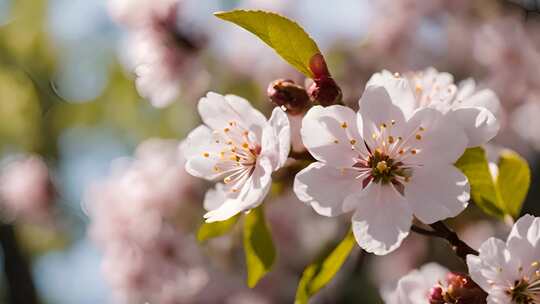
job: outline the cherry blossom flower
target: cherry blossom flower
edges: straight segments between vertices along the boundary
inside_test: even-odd
[[[42,158],[36,155],[20,156],[10,162],[9,159],[0,171],[0,204],[4,216],[11,220],[20,220],[37,223],[46,223],[50,218],[55,194],[49,170]]]
[[[204,124],[193,130],[188,136],[182,149],[187,160],[186,165],[186,171],[194,176],[211,180],[223,179],[223,183],[218,183],[214,189],[207,192],[204,205],[209,212],[204,215],[207,222],[224,221],[240,212],[249,210],[261,204],[270,188],[272,172],[282,167],[287,159],[290,148],[290,129],[286,114],[279,107],[273,110],[271,118],[267,120],[260,112],[253,108],[247,100],[233,95],[221,95],[210,92],[198,102],[198,110]]]
[[[409,73],[402,78],[385,70],[372,76],[367,85],[373,85],[384,86],[388,91],[393,101],[403,109],[406,117],[410,117],[416,109],[427,107],[438,109],[444,114],[449,113],[463,126],[468,138],[468,146],[472,147],[484,144],[494,137],[499,129],[499,122],[497,118],[500,114],[500,103],[495,93],[488,89],[477,90],[475,80],[467,79],[458,85],[454,84],[453,76],[449,73],[439,72],[433,68],[428,68],[422,71]]]
[[[128,38],[124,46],[127,62],[130,68],[134,70],[136,78],[136,87],[140,95],[150,101],[155,107],[166,107],[179,97],[183,88],[197,88],[206,82],[206,74],[198,59],[201,40],[196,34],[186,30],[186,26],[181,25],[179,12],[180,0],[160,0],[156,1],[144,0],[131,1],[119,0],[109,1],[109,10],[114,19],[128,27]],[[203,71],[197,73],[192,71]]]
[[[450,116],[430,108],[422,108],[414,112],[410,117],[406,117],[404,111],[392,102],[392,98],[398,98],[395,94],[390,95],[385,88],[371,85],[367,87],[360,101],[360,109],[357,115],[349,108],[337,105],[324,108],[320,106],[312,107],[304,118],[301,131],[304,144],[310,153],[318,160],[297,174],[293,188],[299,199],[311,205],[315,211],[324,216],[334,216],[355,210],[352,220],[353,230],[358,243],[365,250],[379,255],[383,255],[395,250],[409,233],[413,214],[424,223],[432,223],[459,214],[467,205],[469,190],[467,179],[453,164],[462,154],[466,148],[467,138],[461,126]],[[403,87],[395,86],[395,91]]]
[[[540,303],[540,218],[529,215],[525,215],[515,223],[508,237],[506,242],[495,238],[491,238],[484,242],[479,251],[479,256],[467,255],[467,263],[472,279],[485,291],[489,294],[487,304],[497,304],[508,303],[527,304]]]
[[[142,143],[138,148],[133,159],[120,159],[116,161],[110,176],[92,186],[86,194],[84,204],[91,219],[89,235],[103,249],[103,259],[102,266],[105,277],[111,286],[117,300],[121,303],[191,303],[208,281],[208,274],[202,265],[201,256],[194,239],[178,223],[178,215],[187,213],[188,209],[185,203],[193,183],[192,178],[183,169],[183,160],[177,150],[178,142],[152,139]]]
[[[473,38],[474,58],[489,72],[486,80],[491,87],[495,89],[502,100],[509,106],[526,101],[532,93],[538,94],[540,90],[540,81],[537,76],[537,72],[540,67],[540,52],[536,32],[536,27],[527,28],[520,15],[502,18],[497,18],[493,21],[485,24],[477,29]]]
[[[429,263],[420,268],[420,270],[414,270],[399,280],[395,290],[382,289],[382,294],[387,304],[447,304],[470,303],[485,303],[486,294],[467,275],[458,273],[450,272],[445,268],[435,263]]]
[[[421,267],[420,269],[412,271],[400,279],[395,288],[384,288],[381,290],[381,294],[386,304],[428,304],[431,289],[444,280],[449,270],[442,266],[436,263],[430,263]]]
[[[180,1],[178,0],[108,0],[107,4],[109,15],[117,22],[129,27],[141,27],[151,23],[153,17],[167,15],[170,8]]]

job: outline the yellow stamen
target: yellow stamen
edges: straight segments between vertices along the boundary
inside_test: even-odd
[[[381,161],[377,163],[376,168],[380,173],[385,173],[388,168],[386,161]]]

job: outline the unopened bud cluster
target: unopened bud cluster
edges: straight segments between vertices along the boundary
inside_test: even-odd
[[[335,104],[340,103],[342,99],[342,92],[340,88],[331,76],[327,67],[324,57],[320,54],[316,54],[310,61],[310,68],[313,74],[313,84],[308,89],[308,93],[312,101],[320,104],[323,106],[329,106]]]
[[[267,92],[268,96],[273,103],[283,108],[291,115],[298,115],[303,113],[310,107],[310,99],[305,89],[302,87],[294,83],[294,81],[286,79],[279,79],[272,82],[268,87]]]
[[[445,284],[440,283],[432,288],[429,293],[429,304],[477,304],[486,303],[487,294],[475,283],[472,280],[469,276],[459,273],[450,272],[447,275]]]

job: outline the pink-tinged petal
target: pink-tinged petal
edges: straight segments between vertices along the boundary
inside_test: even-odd
[[[423,266],[419,270],[415,270],[400,279],[396,291],[396,300],[392,302],[387,302],[387,304],[414,304],[427,303],[428,299],[429,291],[432,287],[436,286],[438,282],[443,282],[449,270],[435,263],[430,263]]]
[[[237,196],[228,197],[226,201],[216,209],[207,212],[204,216],[207,222],[224,221],[237,214],[244,211],[247,211],[260,205],[268,193],[271,185],[271,180],[272,166],[270,160],[263,158],[258,160],[259,161],[252,175],[246,182],[239,191]]]
[[[397,249],[403,240],[409,233],[412,220],[412,213],[403,197],[392,187],[386,185],[372,184],[363,192],[361,197],[357,197],[360,201],[354,214],[352,220],[352,226],[355,237],[360,247],[369,252],[378,255],[385,255]]]
[[[474,79],[473,78],[469,78],[460,82],[459,85],[457,93],[455,98],[458,102],[462,102],[469,97],[474,94],[474,93],[476,89],[476,83]]]
[[[415,216],[421,221],[427,224],[433,223],[437,221],[456,216],[464,210],[468,204],[470,188],[466,177],[454,166],[441,164],[442,165],[420,167],[413,170],[410,181],[405,184],[405,197]]]
[[[218,178],[222,174],[214,169],[219,162],[219,152],[222,148],[222,145],[216,143],[212,132],[208,127],[201,125],[190,132],[187,137],[183,142],[180,148],[186,160],[185,168],[188,173],[194,176],[211,180]]]
[[[231,95],[222,96],[222,95],[211,92],[209,92],[206,97],[201,98],[198,105],[198,111],[204,123],[212,129],[216,130],[220,130],[229,126],[229,123],[233,121],[240,124],[245,128],[255,133],[259,139],[263,129],[267,124],[266,118],[246,100],[237,96]]]
[[[189,133],[187,137],[182,143],[180,147],[182,153],[186,159],[196,156],[200,155],[204,151],[208,150],[208,147],[212,146],[212,131],[208,127],[204,125],[200,125],[194,129]]]
[[[530,265],[532,262],[540,260],[540,218],[526,214],[516,221],[507,239],[507,247],[513,249],[511,250],[519,254],[524,265]]]
[[[453,115],[455,120],[459,122],[464,129],[468,139],[468,147],[473,147],[483,145],[496,136],[500,128],[500,123],[492,113],[485,108],[479,107],[460,107],[449,113],[449,115]]]
[[[384,87],[388,93],[393,103],[401,108],[406,117],[410,117],[416,109],[417,105],[415,97],[407,79],[400,76],[396,76],[384,69],[382,72],[373,74],[367,83],[366,86]]]
[[[485,89],[481,90],[462,99],[458,99],[456,98],[460,105],[464,106],[481,107],[486,109],[492,113],[497,119],[500,119],[502,114],[501,111],[501,106],[500,101],[496,94],[491,90]]]
[[[303,120],[301,131],[303,143],[311,154],[318,160],[327,163],[336,167],[350,167],[356,162],[352,159],[358,157],[359,153],[365,153],[365,147],[358,131],[356,115],[352,109],[338,105],[334,105],[327,107],[315,106],[308,111]]]
[[[309,204],[319,214],[325,216],[336,216],[354,210],[350,207],[344,205],[346,198],[361,188],[360,182],[355,179],[355,173],[351,170],[341,170],[320,162],[316,162],[311,164],[296,175],[294,183],[294,191],[300,200]]]
[[[492,237],[490,238],[482,244],[479,250],[479,256],[471,255],[467,255],[467,264],[471,278],[485,291],[490,293],[493,288],[491,287],[501,286],[505,286],[508,281],[513,282],[517,277],[513,272],[517,271],[517,264],[514,270],[513,267],[508,265],[509,263],[509,254],[506,245],[503,241]]]
[[[463,154],[467,146],[468,140],[463,128],[453,115],[444,115],[435,109],[425,108],[416,111],[412,118],[407,122],[408,126],[407,135],[403,145],[406,151],[412,151],[413,149],[417,152],[412,155],[407,155],[407,163],[422,164],[453,164]]]
[[[262,141],[262,150],[261,155],[267,157],[271,160],[275,170],[282,167],[285,163],[288,157],[291,145],[291,138],[289,121],[287,116],[284,111],[277,107],[273,111],[270,119],[269,120],[269,125],[263,130]]]
[[[486,300],[486,304],[514,304],[510,296],[503,290],[495,290],[497,291],[492,291],[488,296]]]
[[[214,188],[208,190],[205,195],[203,204],[204,208],[208,211],[217,209],[228,199],[228,195],[225,188],[223,183],[217,183]]]
[[[368,86],[360,100],[359,119],[362,123],[361,125],[363,137],[371,148],[377,147],[380,140],[387,140],[388,136],[392,136],[396,138],[404,136],[405,117],[403,111],[396,105],[392,103],[392,100],[387,90],[383,87]]]

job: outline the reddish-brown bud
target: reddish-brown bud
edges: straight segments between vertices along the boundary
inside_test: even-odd
[[[271,101],[278,106],[284,107],[289,115],[298,115],[303,113],[310,107],[310,99],[305,89],[302,87],[296,84],[291,80],[283,79],[279,79],[274,81],[268,86],[267,93]]]
[[[313,102],[317,102],[323,106],[327,106],[342,102],[341,101],[342,97],[342,92],[340,88],[331,76],[326,64],[324,57],[320,54],[315,54],[310,61],[310,69],[313,74],[313,84],[308,89],[308,94]]]
[[[429,296],[428,301],[429,299],[429,304],[444,304],[443,290],[442,287],[438,286],[434,286],[429,292]]]
[[[314,79],[314,83],[308,88],[308,93],[310,97],[313,102],[317,102],[323,106],[329,106],[335,104],[340,103],[342,99],[342,94],[341,90],[335,81],[331,78],[325,78],[323,79]]]
[[[446,284],[440,283],[431,289],[429,295],[429,304],[479,304],[486,303],[487,294],[475,283],[472,280],[468,275],[459,273],[449,272],[446,277]]]

